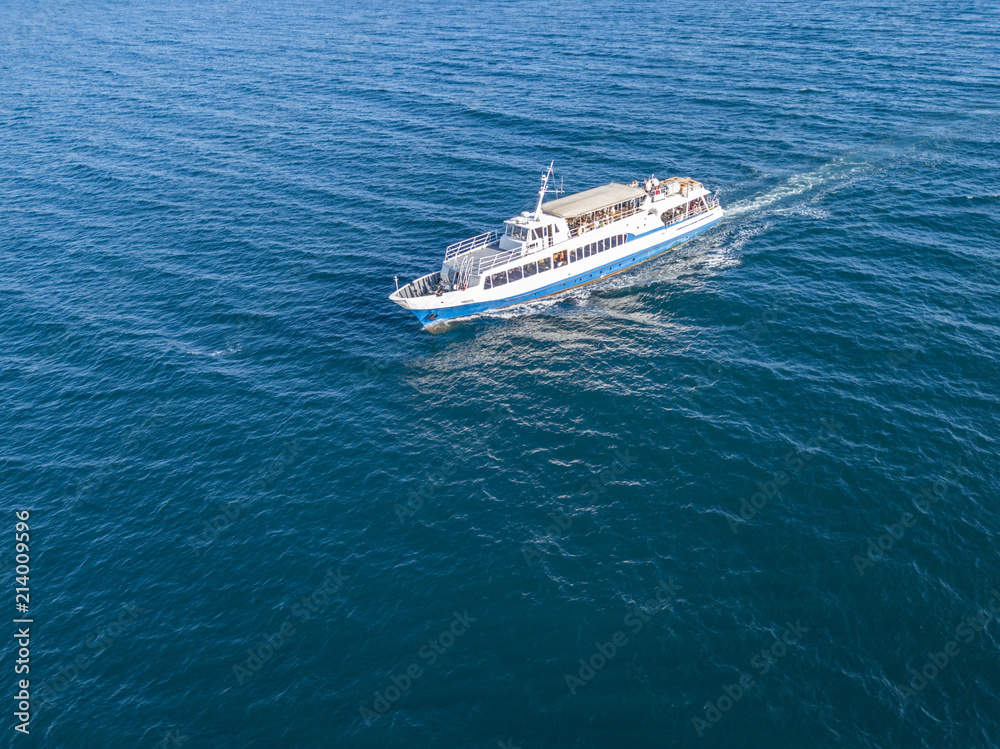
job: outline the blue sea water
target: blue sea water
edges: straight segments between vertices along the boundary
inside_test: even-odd
[[[1000,651],[997,481],[1000,320],[1000,21],[995,4],[975,2],[653,4],[397,2],[4,2],[0,3],[0,437],[5,575],[14,619],[14,510],[30,510],[30,736],[14,732],[15,644],[2,648],[5,747],[992,747],[1000,745]],[[716,190],[729,214],[719,226],[668,255],[580,291],[429,332],[387,299],[394,283],[437,269],[445,245],[491,227],[530,205],[549,160],[570,192],[651,174],[692,176]]]

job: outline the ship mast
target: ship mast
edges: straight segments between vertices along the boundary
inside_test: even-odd
[[[546,193],[548,181],[553,172],[554,159],[550,164],[547,171],[543,176],[541,180],[541,185],[537,202],[532,219],[539,220],[541,213],[541,207]]]

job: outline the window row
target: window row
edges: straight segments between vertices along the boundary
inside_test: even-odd
[[[563,250],[552,255],[526,264],[522,266],[511,268],[485,277],[483,284],[483,289],[490,289],[563,266],[619,246],[626,242],[626,235],[618,235],[596,241],[585,246],[571,250]]]
[[[558,230],[555,225],[551,224],[529,230],[527,227],[508,222],[505,231],[506,236],[525,242],[530,241],[545,240],[550,247],[554,241],[554,237]]]
[[[617,235],[600,240],[570,251],[570,262],[575,262],[618,246],[626,241],[626,235]]]

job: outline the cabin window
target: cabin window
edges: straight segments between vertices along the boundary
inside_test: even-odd
[[[547,257],[542,259],[539,259],[537,263],[539,272],[542,272],[550,270],[552,266],[551,263],[551,258]]]
[[[554,267],[559,267],[563,266],[567,264],[567,252],[564,250],[554,254],[553,259]]]
[[[514,267],[507,270],[508,280],[512,282],[522,279],[522,267]]]
[[[492,289],[492,279],[489,275],[483,279],[483,286],[484,290]]]
[[[522,267],[524,277],[534,276],[537,272],[536,262],[532,262],[527,264]]]
[[[506,235],[515,239],[523,241],[528,239],[528,231],[526,227],[520,226],[509,223],[506,226]]]
[[[612,237],[611,238],[611,246],[612,248],[617,247],[619,243],[618,240],[619,239],[617,235]]]
[[[502,272],[491,275],[492,283],[492,287],[496,287],[507,283],[507,276],[505,271],[500,271]]]
[[[577,261],[582,258],[582,249],[572,249],[569,253],[569,262],[573,263]]]

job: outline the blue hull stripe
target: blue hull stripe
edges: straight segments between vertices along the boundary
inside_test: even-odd
[[[598,280],[610,273],[617,273],[660,254],[714,226],[721,218],[711,222],[666,242],[626,256],[582,274],[531,291],[520,295],[486,302],[447,307],[436,310],[410,310],[424,326],[433,325],[446,320],[468,316],[487,311],[505,308],[571,289]]]

